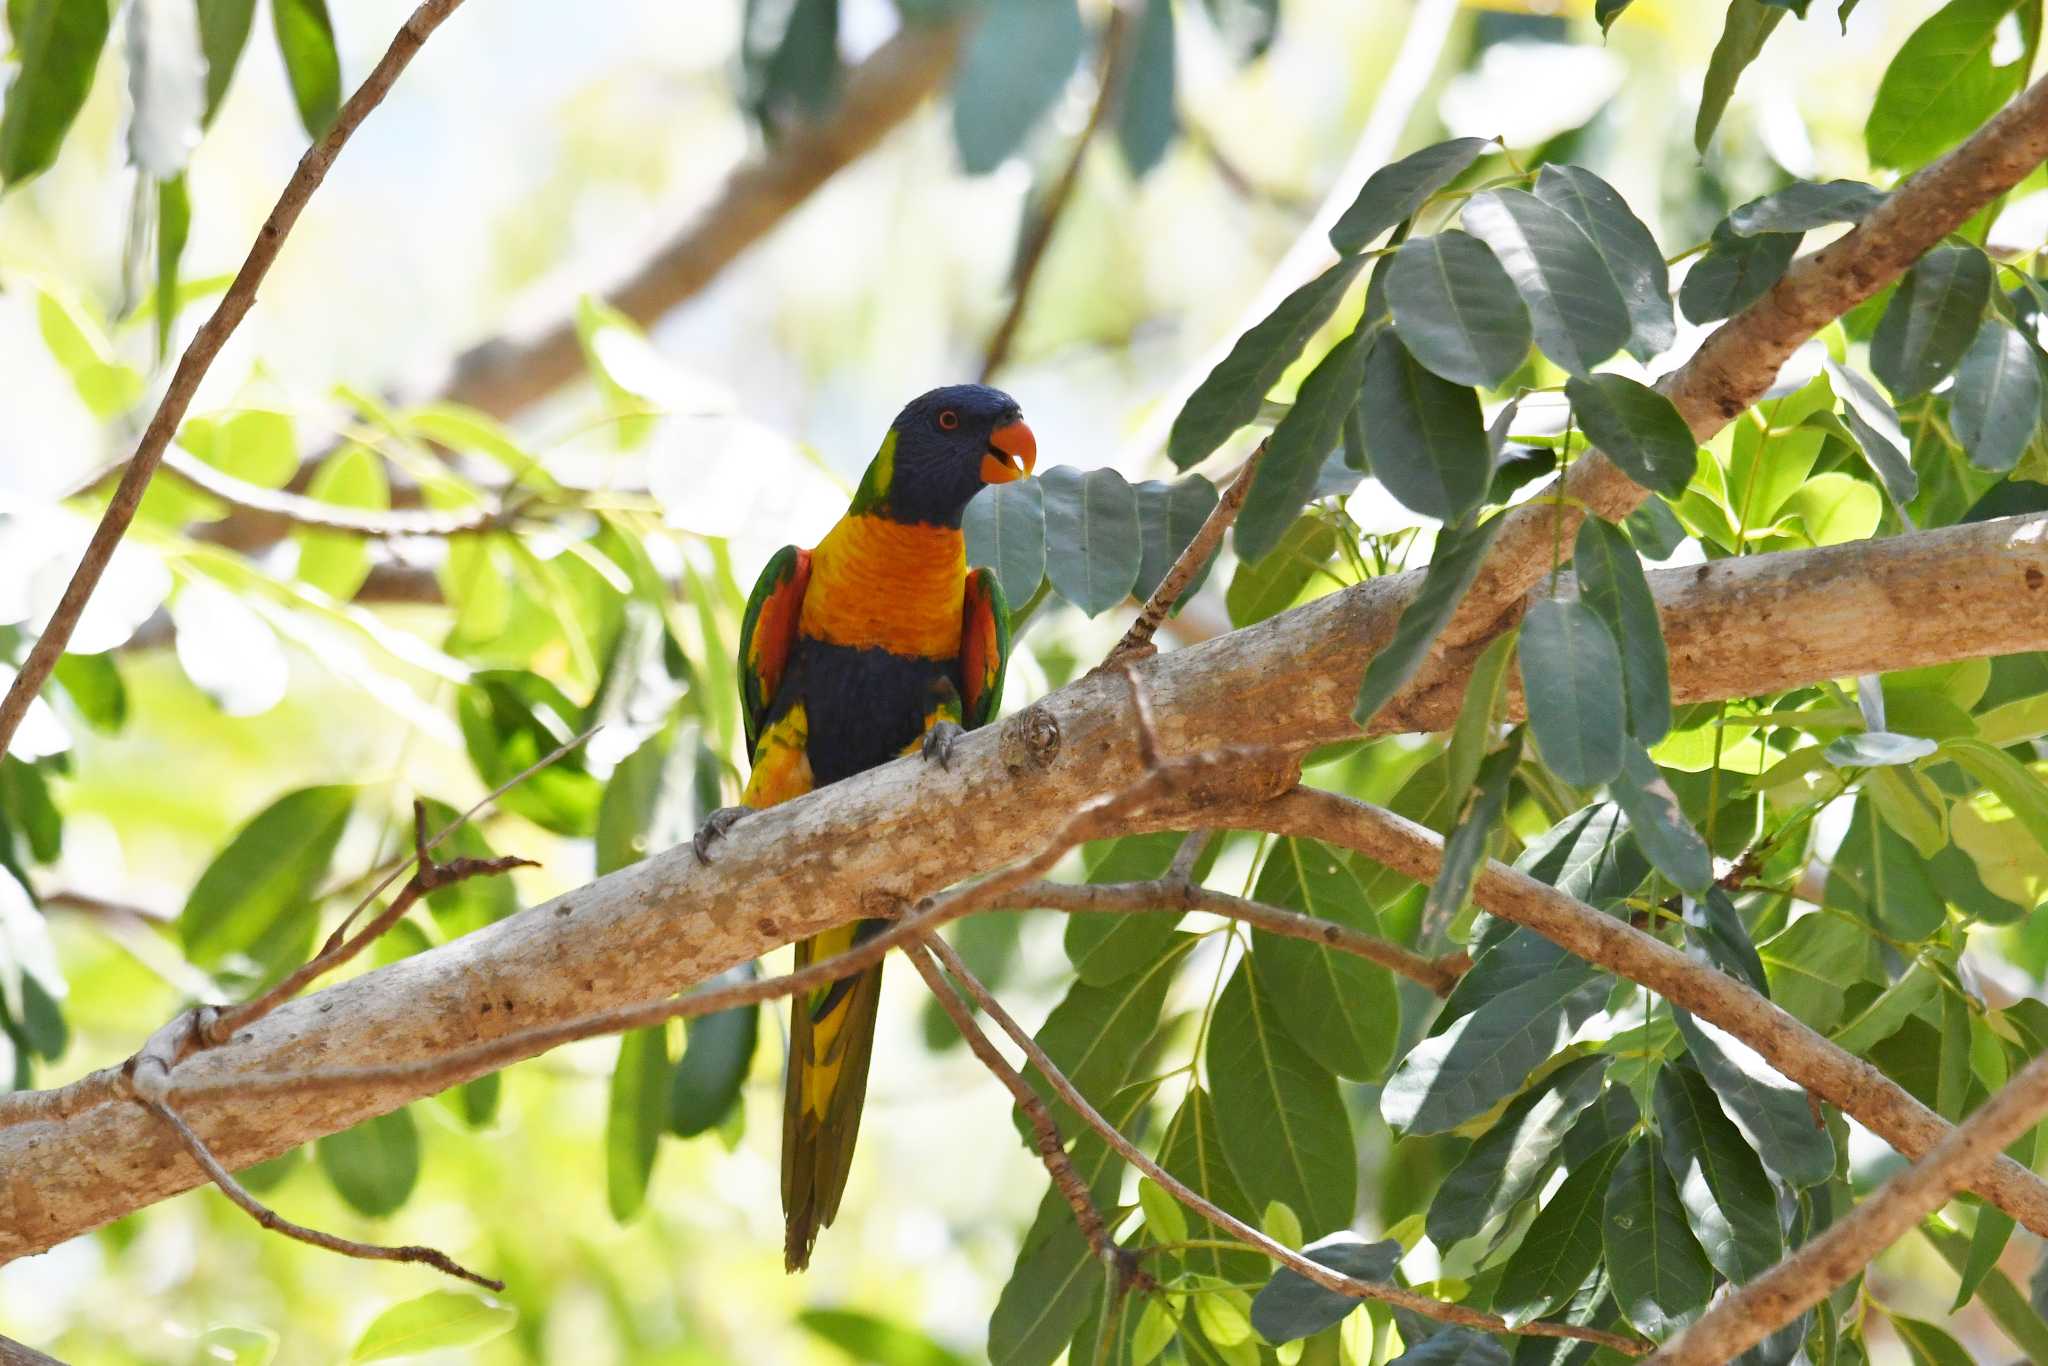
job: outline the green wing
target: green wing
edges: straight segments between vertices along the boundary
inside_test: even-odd
[[[783,547],[768,561],[751,593],[741,625],[738,662],[742,708],[748,755],[753,755],[763,722],[779,688],[797,635],[802,605],[811,567],[811,552],[792,545]]]

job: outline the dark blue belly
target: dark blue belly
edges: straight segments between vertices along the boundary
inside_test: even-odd
[[[834,782],[895,758],[923,734],[926,718],[940,702],[957,698],[957,662],[903,657],[880,649],[830,644],[799,636],[768,719],[771,723],[799,701],[805,704],[809,735],[807,752],[816,786]]]

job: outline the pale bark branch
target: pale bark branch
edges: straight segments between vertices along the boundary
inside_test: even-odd
[[[508,526],[517,508],[482,506],[455,512],[410,508],[367,509],[342,506],[283,489],[270,489],[238,478],[174,449],[164,455],[163,464],[180,479],[238,508],[273,519],[281,535],[297,528],[370,538],[410,536],[448,537],[481,534]]]
[[[240,270],[211,315],[187,347],[59,603],[0,704],[0,755],[5,753],[32,700],[37,696],[65,649],[90,596],[137,511],[145,491],[214,359],[256,300],[257,291],[303,209],[354,132],[384,97],[432,32],[458,7],[462,0],[424,0],[396,33],[386,53],[339,111],[327,132],[307,150],[260,230]]]
[[[2037,1058],[1912,1166],[1894,1176],[1855,1209],[1758,1278],[1733,1291],[1677,1337],[1665,1343],[1650,1360],[1668,1366],[1710,1366],[1733,1359],[1823,1299],[1966,1186],[2008,1145],[2048,1114],[2048,1055]]]

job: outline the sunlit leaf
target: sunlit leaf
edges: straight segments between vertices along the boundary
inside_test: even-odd
[[[391,1307],[374,1319],[358,1340],[349,1358],[353,1362],[370,1362],[425,1353],[479,1346],[510,1331],[519,1317],[516,1308],[484,1296],[456,1291],[436,1291]]]
[[[12,0],[6,14],[20,73],[6,91],[4,114],[0,112],[0,181],[11,186],[51,166],[62,141],[84,103],[111,24],[110,0]]]
[[[1995,67],[1992,62],[1998,27],[2015,8],[2014,0],[1952,0],[1919,26],[1898,50],[1882,78],[1864,130],[1867,151],[1873,164],[1906,171],[1929,161],[1976,129],[2016,92],[2027,78],[2027,63],[2016,59]]]
[[[1861,915],[1869,924],[1896,938],[1915,941],[1933,936],[1947,921],[1947,912],[1927,873],[1926,862],[1904,838],[1891,830],[1880,818],[1875,803],[1866,798],[1857,803],[1848,830],[1829,865],[1826,892],[1827,904]]]
[[[1955,436],[1978,468],[1996,473],[2011,470],[2041,424],[2043,378],[2033,349],[2019,332],[1996,318],[1983,323],[1959,365],[1951,398],[1950,417]]]
[[[1669,285],[1669,269],[1653,235],[1610,184],[1583,167],[1551,163],[1541,167],[1535,187],[1536,196],[1564,212],[1587,234],[1606,266],[1626,304],[1631,320],[1631,335],[1626,347],[1639,359],[1645,361],[1669,348],[1677,336]]]
[[[1501,993],[1414,1047],[1391,1075],[1381,1095],[1380,1110],[1389,1125],[1411,1134],[1441,1133],[1483,1113],[1520,1088],[1533,1069],[1553,1055],[1586,1012],[1586,993],[1596,977],[1582,964],[1567,964]]]
[[[344,1131],[320,1138],[316,1145],[318,1163],[339,1195],[354,1209],[369,1216],[388,1215],[403,1206],[417,1183],[420,1165],[419,1136],[409,1109],[400,1109],[364,1121]]]
[[[246,824],[213,859],[194,886],[177,923],[188,958],[204,967],[219,966],[235,954],[252,959],[269,975],[279,974],[303,958],[313,934],[318,908],[317,895],[357,793],[347,785],[304,788],[281,796]]]
[[[643,1206],[659,1140],[668,1123],[670,1070],[665,1026],[655,1026],[623,1034],[611,1081],[605,1141],[608,1206],[614,1219],[623,1223],[635,1216]]]
[[[799,1311],[795,1320],[804,1330],[869,1366],[966,1366],[966,1359],[945,1348],[921,1332],[906,1325],[857,1310],[845,1308],[812,1308]]]
[[[1537,1192],[1555,1165],[1564,1135],[1599,1094],[1606,1058],[1593,1056],[1573,1060],[1550,1074],[1511,1104],[1440,1182],[1428,1209],[1426,1230],[1440,1250],[1480,1233],[1492,1221],[1505,1217],[1521,1201]]]
[[[1776,1178],[1797,1189],[1817,1185],[1829,1179],[1835,1168],[1834,1144],[1824,1124],[1818,1122],[1805,1090],[1782,1076],[1749,1047],[1717,1027],[1674,1008],[1673,1014],[1690,1056],[1718,1098],[1725,1113]]]
[[[1766,40],[1785,15],[1785,10],[1756,0],[1731,0],[1725,16],[1723,31],[1710,58],[1694,128],[1694,146],[1703,156],[1727,107],[1741,73],[1758,57]]]
[[[293,535],[299,549],[298,578],[339,600],[351,599],[368,576],[370,565],[364,538],[353,534],[302,529]],[[366,447],[350,444],[323,461],[307,488],[308,497],[340,507],[383,511],[390,506],[390,489],[380,460]]]
[[[255,0],[197,0],[198,19],[202,49],[206,65],[203,122],[210,124],[225,97],[253,24]]]
[[[1724,1113],[1705,1079],[1693,1068],[1677,1062],[1660,1068],[1655,1085],[1655,1110],[1663,1142],[1660,1152],[1674,1179],[1687,1222],[1712,1266],[1736,1285],[1746,1283],[1776,1264],[1785,1252],[1774,1191],[1759,1159]]]
[[[338,112],[341,98],[341,75],[332,23],[324,0],[270,0],[278,48],[282,56],[302,124],[309,135],[316,140],[324,136]]]

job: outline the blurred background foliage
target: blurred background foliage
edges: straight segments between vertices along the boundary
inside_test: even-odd
[[[0,1076],[41,1086],[119,1058],[186,1001],[242,992],[288,968],[405,843],[415,795],[444,818],[594,722],[605,729],[465,833],[463,852],[521,853],[541,868],[449,891],[377,950],[389,962],[676,842],[740,781],[731,651],[744,590],[773,546],[817,539],[906,397],[983,370],[1046,203],[1062,204],[997,380],[1021,398],[1054,473],[976,507],[978,541],[1032,617],[1009,683],[1013,710],[1095,660],[1215,496],[1162,459],[1164,423],[1297,242],[1377,113],[1405,151],[1449,136],[1502,137],[1524,164],[1575,161],[1611,181],[1670,253],[1704,242],[1730,209],[1796,179],[1887,179],[1946,146],[1926,125],[1866,128],[1881,77],[1935,0],[1823,0],[1777,29],[1695,150],[1722,6],[1468,2],[1399,69],[1394,58],[1422,6],[1395,0],[1152,0],[1141,15],[1013,0],[758,0],[697,5],[475,0],[452,21],[348,148],[217,365],[57,677],[0,773]],[[478,1362],[973,1361],[1045,1183],[994,1087],[899,969],[891,974],[862,1144],[845,1210],[804,1279],[783,1277],[777,1245],[778,1011],[564,1049],[265,1166],[250,1179],[293,1218],[360,1237],[441,1245],[507,1279],[503,1315],[449,1299],[417,1269],[345,1261],[262,1233],[213,1193],[173,1200],[0,1272],[0,1328],[70,1361],[321,1361],[433,1343]],[[64,585],[98,505],[87,491],[131,446],[174,357],[234,268],[288,170],[410,9],[402,2],[13,0],[7,14],[21,67],[0,130],[0,364],[12,380],[0,442],[0,658],[15,660]],[[733,165],[833,112],[848,73],[906,24],[942,24],[978,20],[935,101],[821,189],[700,294],[644,329],[594,297],[714,200]],[[1425,556],[1428,523],[1353,473],[1300,518],[1281,508],[1256,565],[1225,557],[1173,628],[1195,640]],[[960,946],[1029,1020],[1159,954],[1195,965],[1161,1002],[1169,1042],[1196,1038],[1229,960],[1220,942],[1117,944],[1081,919],[996,915],[961,924]],[[1870,536],[1885,514],[1873,482],[1844,474],[1764,531],[1696,484],[1666,515],[1678,559]],[[429,399],[466,347],[573,316],[588,374],[541,401],[498,416]],[[1369,1232],[1416,1219],[1456,1144],[1394,1146],[1371,1087],[1344,1084]],[[1450,824],[1456,803],[1411,781],[1437,750],[1393,740],[1332,757],[1314,780]],[[2039,896],[2041,863],[1983,803],[1958,802],[1953,833],[2006,907]],[[1235,841],[1221,849],[1214,880],[1313,908],[1316,874]],[[1934,1251],[1909,1243],[1876,1278],[1901,1314],[1946,1317]],[[1656,756],[1675,771],[1756,773],[1765,742],[1743,728]],[[2040,692],[2040,677],[1916,679],[1935,706],[1981,711]],[[1998,934],[1992,956],[2010,991],[2037,989],[2048,936],[2024,924]],[[264,520],[279,489],[414,535]],[[1383,1078],[1396,1040],[1385,1027],[1315,1063],[1348,1078]],[[1912,505],[1921,525],[1953,521],[1992,481],[1961,472]],[[1128,843],[1086,859],[1095,878],[1157,873],[1172,847]],[[1509,826],[1531,839],[1558,814],[1539,773],[1516,788]],[[1420,903],[1370,870],[1341,871],[1412,934]],[[1974,232],[2039,248],[2039,197]],[[1363,1363],[1390,1325],[1360,1313],[1326,1348]],[[1358,314],[1327,325],[1273,391],[1282,404]],[[1201,1319],[1217,1359],[1245,1359],[1227,1307]],[[174,64],[195,45],[214,61],[199,102]],[[1124,84],[1079,160],[1104,68]],[[1935,993],[1896,1004],[1901,1042]],[[1873,1329],[1873,1358],[1921,1350]],[[2039,6],[2013,21],[2031,61]],[[1877,308],[1832,340],[1867,339]]]

